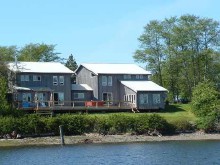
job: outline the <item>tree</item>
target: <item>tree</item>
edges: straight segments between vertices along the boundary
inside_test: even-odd
[[[153,80],[154,80],[161,85],[163,85],[170,91],[169,94],[172,99],[171,101],[180,98],[184,98],[191,99],[193,88],[201,82],[208,79],[212,80],[215,84],[219,84],[220,80],[219,71],[220,73],[220,26],[218,22],[207,18],[202,18],[192,15],[184,15],[180,17],[173,17],[160,21],[155,20],[148,23],[144,28],[144,33],[138,38],[140,42],[140,47],[136,51],[133,57],[138,62],[146,63],[153,72]]]
[[[6,101],[7,87],[7,82],[4,77],[0,76],[0,114],[4,114],[1,112],[5,112],[8,108],[7,99]]]
[[[18,58],[19,61],[36,61],[47,62],[56,61],[63,62],[63,59],[58,56],[59,53],[55,52],[55,45],[39,44],[31,44],[33,43],[26,45],[19,51]]]
[[[3,62],[9,61],[13,61],[15,56],[17,53],[17,47],[15,46],[8,46],[10,47],[4,46],[0,46],[0,61],[5,61]]]
[[[78,66],[74,58],[73,59],[73,55],[71,54],[65,64],[65,66],[69,68],[70,70],[75,71],[76,70]]]
[[[78,67],[78,66],[72,54],[71,54],[65,64],[65,66],[69,68],[70,70],[75,71]],[[75,84],[76,82],[76,77],[77,76],[73,75],[71,77],[71,83]]]
[[[164,44],[162,34],[163,27],[159,21],[153,20],[155,21],[152,21],[144,28],[145,30],[144,34],[141,35],[139,39],[139,40],[141,43],[140,49],[135,52],[134,59],[138,62],[148,63],[149,67],[157,77],[156,80],[161,85],[163,85],[162,72],[163,59],[165,54],[164,53]]]

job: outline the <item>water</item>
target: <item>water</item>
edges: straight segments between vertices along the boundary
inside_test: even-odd
[[[136,143],[112,144],[94,144],[72,145],[62,147],[60,146],[51,146],[41,147],[37,146],[33,147],[20,147],[10,148],[6,147],[0,148],[0,165],[51,165],[55,164],[68,165],[85,165],[89,164],[94,165],[103,165],[101,164],[118,165],[122,164],[125,165],[140,165],[144,164],[148,165],[182,165],[188,165],[186,164],[195,165],[209,165],[220,164],[220,141],[182,141],[176,142],[158,142]]]

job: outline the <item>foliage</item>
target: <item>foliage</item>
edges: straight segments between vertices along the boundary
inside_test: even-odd
[[[8,106],[6,98],[7,88],[7,83],[4,77],[0,76],[0,115],[1,115],[5,113],[5,111],[7,111],[9,107]]]
[[[69,68],[70,70],[75,71],[76,70],[78,66],[75,59],[74,58],[72,54],[71,54],[65,64],[65,66]]]
[[[192,15],[184,15],[180,17],[172,17],[161,21],[155,20],[150,21],[144,28],[144,33],[139,37],[140,45],[139,49],[135,52],[134,57],[135,61],[148,64],[148,69],[151,69],[153,74],[152,79],[161,85],[163,85],[170,91],[169,94],[170,101],[174,101],[177,99],[182,98],[191,99],[192,94],[192,90],[198,83],[208,79],[212,80],[217,84],[220,80],[220,76],[216,76],[220,71],[220,59],[219,57],[220,51],[219,47],[220,43],[220,27],[218,22],[208,18],[202,18]]]
[[[175,121],[171,124],[175,127],[176,132],[183,132],[194,131],[195,129],[195,125],[186,119],[181,120]]]
[[[199,117],[205,117],[208,115],[215,113],[217,109],[218,102],[218,98],[219,94],[216,90],[213,83],[206,81],[202,83],[200,83],[194,88],[193,92],[192,103],[192,107],[193,113]]]
[[[60,53],[55,52],[55,45],[39,44],[33,44],[31,43],[24,46],[24,47],[19,50],[18,56],[18,60],[21,61],[39,61],[46,62],[57,61],[62,62],[63,60],[57,55]]]
[[[22,117],[17,118],[13,117],[0,117],[0,134],[10,133],[15,130],[23,135],[38,135],[46,133],[54,133],[55,135],[59,135],[59,126],[63,125],[65,135],[80,135],[84,133],[90,133],[94,132],[102,134],[119,134],[124,133],[131,132],[139,134],[148,133],[148,131],[157,130],[161,133],[166,134],[171,132],[170,125],[163,118],[158,115],[143,115],[143,117],[139,117],[129,116],[121,114],[117,115],[109,115],[108,117],[83,115],[68,115],[70,114],[61,115],[51,118],[39,116],[35,114],[30,115],[26,115]]]
[[[218,130],[217,125],[219,125],[220,111],[219,107],[218,106],[218,100],[219,94],[214,85],[215,84],[207,81],[200,83],[194,88],[193,92],[192,103],[192,107],[193,113],[199,117],[197,121],[198,128],[203,130],[207,132],[210,132]]]

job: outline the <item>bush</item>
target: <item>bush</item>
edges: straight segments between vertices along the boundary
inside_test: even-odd
[[[95,118],[94,132],[96,132],[100,134],[107,135],[105,134],[109,134],[110,128],[112,127],[112,123],[110,121],[108,117],[102,117],[104,118],[98,117]]]
[[[192,101],[192,110],[195,115],[199,117],[205,117],[210,114],[217,110],[218,100],[218,98],[219,94],[215,88],[213,83],[209,82],[202,82],[204,83],[200,83],[194,88],[193,92]]]
[[[143,134],[148,133],[149,127],[149,115],[145,114],[137,117],[135,122],[134,131],[138,134]]]
[[[195,130],[195,126],[187,120],[179,120],[174,122],[171,124],[175,127],[175,131],[178,132],[185,132],[194,131]]]
[[[131,131],[133,127],[134,123],[133,121],[134,121],[133,117],[130,117],[126,115],[120,114],[115,114],[117,115],[113,115],[109,117],[109,119],[111,123],[111,134],[123,133]]]

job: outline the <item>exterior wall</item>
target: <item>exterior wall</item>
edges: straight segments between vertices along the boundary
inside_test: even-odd
[[[133,107],[137,107],[137,93],[129,88],[121,84],[120,85],[120,96],[121,100],[125,101],[129,101],[127,103],[130,102],[130,103],[133,102]],[[128,97],[132,96],[134,97],[132,99]],[[124,98],[127,97],[129,98]],[[126,102],[124,103],[126,104]]]
[[[50,73],[27,73],[21,72],[23,73],[18,73],[16,76],[16,85],[22,87],[44,87],[49,88],[54,92],[52,93],[63,92],[64,94],[64,105],[70,105],[71,97],[71,74],[66,74],[56,73],[52,74]],[[58,82],[58,84],[56,85],[53,84],[53,76],[64,76],[64,83],[63,85]],[[21,75],[29,75],[29,81],[21,81]],[[33,77],[34,75],[38,75],[41,76],[41,81],[33,81]]]
[[[165,108],[165,104],[166,92],[158,92],[154,91],[156,92],[138,92],[137,95],[137,108],[140,109],[163,109]],[[141,104],[140,99],[140,94],[148,94],[148,103],[146,104]],[[153,94],[160,94],[160,102],[159,104],[155,104],[153,101]]]
[[[73,91],[72,89],[71,94],[72,101],[77,101],[75,102],[74,102],[74,106],[84,106],[85,105],[85,101],[91,101],[93,98],[93,91],[89,91],[79,90],[75,91],[77,90]],[[86,96],[82,99],[78,99],[74,98],[74,94],[76,93],[84,93],[84,96]]]
[[[92,76],[92,72],[83,67],[79,68],[79,69],[77,73],[76,80],[76,84],[86,84],[90,86],[93,90],[94,98],[91,99],[94,100],[99,100],[98,87],[98,76],[93,74]]]
[[[99,100],[103,100],[103,93],[109,92],[107,93],[112,93],[113,97],[113,99],[115,102],[116,105],[118,101],[123,101],[124,99],[124,95],[123,91],[126,89],[121,89],[121,85],[120,81],[124,80],[129,81],[144,81],[148,80],[148,75],[141,75],[144,77],[141,79],[137,79],[136,75],[131,75],[131,77],[129,79],[124,77],[124,75],[108,74],[100,74],[98,77],[98,84],[99,90],[98,92],[99,96]],[[102,76],[112,76],[112,86],[102,86]],[[131,90],[130,93],[134,93],[131,95],[135,95],[134,91]],[[126,90],[128,90],[127,88]]]

